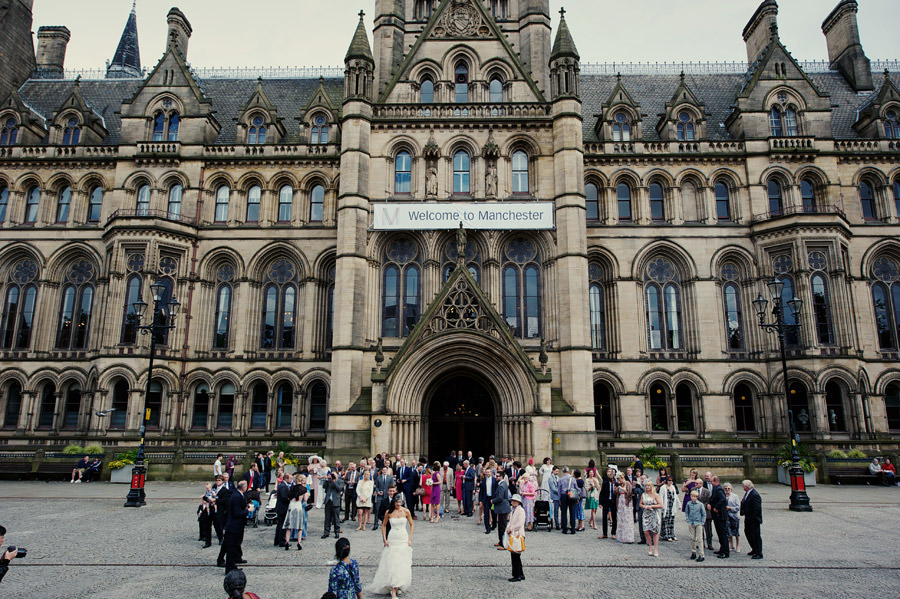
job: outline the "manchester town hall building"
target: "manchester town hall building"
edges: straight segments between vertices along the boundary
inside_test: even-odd
[[[435,460],[455,449],[579,463],[602,452],[626,454],[646,444],[693,456],[771,455],[786,439],[790,409],[802,441],[819,450],[856,448],[896,453],[900,422],[900,79],[897,60],[869,61],[859,40],[856,0],[839,0],[822,24],[829,60],[804,64],[793,58],[779,34],[776,1],[764,0],[743,28],[748,63],[667,69],[583,64],[565,18],[592,19],[598,14],[551,14],[548,0],[374,0],[374,31],[348,31],[344,70],[322,77],[272,73],[236,77],[189,67],[191,23],[177,7],[169,11],[164,53],[153,68],[141,68],[134,10],[105,73],[77,78],[65,71],[66,26],[39,27],[36,51],[31,43],[32,0],[0,2],[0,447],[50,451],[67,443],[134,446],[147,408],[150,452],[218,450],[237,454],[286,440],[294,449],[346,460],[382,450]],[[153,307],[150,284],[164,305],[175,297],[181,308],[157,339],[152,379],[148,381],[150,335],[142,335],[139,299]],[[779,278],[785,339],[789,385],[785,394],[778,338],[759,326],[756,298],[767,299],[766,320],[775,306],[766,284]]]

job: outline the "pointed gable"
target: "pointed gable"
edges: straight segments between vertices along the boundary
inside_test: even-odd
[[[10,117],[14,118],[18,124],[17,145],[31,145],[38,144],[45,137],[47,132],[45,119],[23,101],[18,91],[13,90],[0,105],[0,122],[4,122]]]
[[[103,118],[88,105],[80,90],[80,76],[76,81],[71,93],[62,104],[54,113],[51,119],[53,123],[51,137],[51,143],[59,143],[63,130],[71,119],[76,118],[81,129],[80,137],[82,145],[91,145],[100,144],[108,134]]]
[[[621,74],[617,74],[616,83],[607,100],[601,105],[602,111],[596,126],[598,137],[608,140],[617,141],[630,141],[641,138],[641,119],[640,104],[636,102],[623,83]]]
[[[273,104],[263,88],[263,80],[260,76],[257,80],[257,86],[246,104],[241,107],[238,117],[237,136],[238,140],[244,140],[248,143],[280,143],[286,136],[286,131],[283,122],[278,116],[277,107]],[[257,135],[248,138],[248,133],[252,128]],[[262,139],[266,141],[254,141]],[[260,127],[262,132],[260,136]]]
[[[689,122],[682,123],[682,127],[690,126],[695,129],[702,128],[706,121],[705,115],[706,111],[705,105],[700,102],[686,81],[684,71],[680,75],[679,84],[669,101],[665,105],[665,112],[661,114],[656,127],[661,139],[677,139],[675,132],[681,113],[687,112]],[[694,131],[694,135],[689,139],[699,139],[704,137],[702,131]]]
[[[896,112],[900,112],[900,91],[891,76],[889,71],[885,68],[883,82],[879,89],[870,95],[869,99],[859,108],[856,121],[853,125],[853,129],[857,131],[861,136],[872,138],[881,136],[882,131],[880,125],[884,120],[884,116],[889,106]]]

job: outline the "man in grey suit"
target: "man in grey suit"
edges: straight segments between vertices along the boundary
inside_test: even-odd
[[[496,523],[496,527],[498,534],[498,543],[494,545],[501,550],[505,549],[503,545],[503,536],[506,530],[511,509],[509,501],[510,497],[508,486],[503,476],[503,472],[498,470],[497,483],[493,492],[492,501]]]
[[[372,530],[378,530],[378,524],[380,509],[383,503],[387,502],[388,496],[388,490],[394,481],[390,466],[385,466],[379,475],[375,479],[374,483],[375,495],[374,507],[372,512],[373,520],[373,526]]]
[[[332,471],[328,476],[324,484],[324,495],[325,525],[323,539],[328,537],[332,524],[335,538],[340,538],[340,514],[342,495],[345,485],[344,481],[336,471]]]

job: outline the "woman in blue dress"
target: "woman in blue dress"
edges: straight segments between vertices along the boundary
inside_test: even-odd
[[[334,594],[335,599],[361,599],[362,589],[359,577],[359,571],[357,561],[350,559],[350,543],[348,539],[342,537],[335,543],[335,547],[337,564],[332,568],[329,578],[328,590]]]

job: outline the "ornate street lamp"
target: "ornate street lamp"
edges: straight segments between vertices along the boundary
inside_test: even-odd
[[[146,474],[144,450],[146,427],[150,417],[150,409],[146,407],[148,403],[151,390],[154,358],[157,339],[161,338],[165,331],[176,328],[174,322],[181,304],[173,297],[167,302],[163,301],[166,286],[158,281],[150,286],[153,299],[153,307],[150,317],[150,322],[145,325],[137,324],[136,328],[143,335],[150,334],[150,349],[147,384],[145,392],[144,413],[140,430],[140,444],[133,469],[131,487],[126,499],[125,507],[139,507],[145,504],[145,494],[144,487]],[[131,305],[138,323],[142,321],[148,305],[140,297]]]
[[[804,473],[800,466],[798,449],[799,437],[796,431],[794,416],[788,398],[789,388],[785,344],[785,335],[787,330],[793,330],[799,334],[799,320],[802,301],[795,296],[786,302],[791,311],[794,318],[794,324],[786,324],[784,320],[782,294],[785,284],[777,276],[767,284],[773,303],[772,314],[775,320],[770,323],[765,322],[765,314],[768,301],[760,293],[753,303],[758,314],[759,326],[767,332],[773,332],[778,336],[782,367],[783,382],[790,434],[791,460],[790,476],[791,482],[790,510],[808,512],[813,510],[805,488]]]

